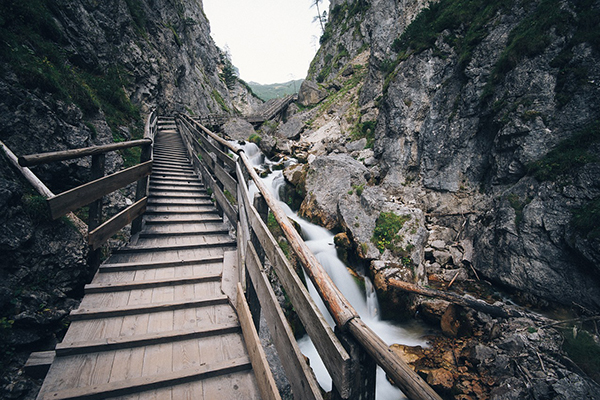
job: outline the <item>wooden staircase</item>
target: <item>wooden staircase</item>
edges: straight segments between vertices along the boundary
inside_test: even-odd
[[[155,140],[153,171],[150,180],[150,193],[142,231],[131,244],[118,250],[102,265],[89,286],[79,308],[71,313],[72,322],[64,339],[56,348],[56,357],[41,388],[38,399],[230,399],[260,399],[256,381],[244,342],[238,318],[228,295],[235,292],[223,277],[234,273],[237,263],[236,246],[203,184],[192,168],[173,119],[161,119]]]

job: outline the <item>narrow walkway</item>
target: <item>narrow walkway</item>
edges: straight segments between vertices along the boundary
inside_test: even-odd
[[[195,399],[260,399],[236,314],[226,294],[232,289],[222,287],[224,275],[231,274],[236,262],[235,241],[228,235],[228,231],[199,178],[195,175],[173,120],[159,120],[159,128],[154,147],[154,166],[150,182],[150,195],[143,229],[136,242],[117,251],[101,266],[92,283],[86,286],[86,293],[79,308],[71,313],[72,322],[64,339],[56,348],[56,357],[44,381],[38,399]]]

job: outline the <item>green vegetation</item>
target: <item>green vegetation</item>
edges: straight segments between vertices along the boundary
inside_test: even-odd
[[[214,100],[218,103],[222,110],[228,113],[231,111],[225,102],[225,101],[219,92],[215,89],[213,89],[211,93],[213,100]]]
[[[304,79],[300,79],[282,83],[278,83],[265,85],[253,82],[250,82],[248,85],[252,90],[255,95],[264,101],[267,101],[274,98],[284,97],[288,95],[298,93],[299,90]]]
[[[532,175],[540,181],[556,181],[559,177],[569,175],[576,169],[590,162],[599,162],[598,157],[589,152],[591,146],[596,143],[600,142],[600,121],[596,121],[577,133],[560,143],[552,150],[539,160],[528,165],[528,173]]]
[[[376,120],[372,121],[366,121],[361,123],[357,123],[352,131],[351,136],[353,140],[359,140],[363,138],[367,138],[367,143],[365,148],[373,148],[375,136],[374,135],[377,124]]]
[[[512,193],[505,197],[515,211],[515,223],[518,229],[523,219],[523,212],[526,205],[530,203],[532,199],[528,197],[522,202],[518,195]]]
[[[404,249],[398,246],[398,243],[402,238],[398,236],[398,232],[402,229],[403,225],[412,218],[410,215],[398,215],[392,212],[381,212],[376,221],[376,225],[371,240],[382,254],[387,249],[391,251],[394,255],[402,257],[406,256]]]
[[[235,84],[238,80],[238,73],[237,69],[233,65],[229,53],[220,51],[220,59],[223,66],[222,71],[220,74],[220,78],[226,85],[230,90],[234,88]]]
[[[572,223],[576,230],[585,237],[592,239],[596,239],[600,237],[600,198],[599,196],[582,207],[574,211]]]
[[[560,0],[544,0],[539,3],[538,7],[513,30],[510,34],[507,45],[500,57],[492,73],[492,84],[502,80],[506,74],[514,68],[522,59],[533,57],[542,53],[552,41],[552,36],[549,34],[554,27],[558,35],[565,35],[568,27],[569,19],[568,13],[562,9]]]
[[[2,317],[0,320],[0,367],[3,371],[7,367],[11,360],[14,354],[14,347],[7,344],[8,342],[7,338],[11,330],[15,320],[11,320],[6,317]]]
[[[515,0],[502,0],[491,2],[483,0],[441,0],[440,2],[431,4],[428,8],[422,11],[406,29],[401,36],[393,42],[392,49],[399,54],[394,65],[389,64],[385,66],[387,71],[393,70],[398,63],[413,54],[418,54],[427,49],[433,49],[439,56],[444,57],[435,44],[442,32],[449,31],[448,35],[443,39],[446,43],[455,48],[459,56],[459,70],[461,74],[471,58],[474,48],[486,37],[488,30],[486,26],[500,10],[509,8]]]
[[[352,27],[360,27],[360,20],[356,21],[354,25],[349,25],[355,16],[365,13],[371,6],[368,0],[357,0],[336,5],[331,11],[328,22],[320,39],[320,44],[324,44],[332,38],[334,28],[338,28],[343,34]]]
[[[0,46],[0,57],[16,75],[19,82],[26,89],[50,94],[53,99],[76,104],[82,111],[85,118],[93,117],[102,109],[117,141],[120,136],[118,127],[127,125],[135,137],[141,137],[143,130],[139,109],[131,103],[124,89],[130,85],[130,79],[123,68],[115,64],[106,70],[101,70],[99,66],[89,66],[63,48],[66,43],[59,28],[54,21],[52,11],[54,4],[49,0],[8,0],[0,3]],[[142,25],[141,8],[136,9],[137,2],[130,0],[127,5],[137,11],[138,21]]]
[[[147,20],[146,16],[142,7],[142,3],[138,0],[125,0],[134,23],[136,30],[141,36],[146,36]]]
[[[562,330],[563,336],[565,340],[563,344],[563,348],[570,358],[588,375],[597,382],[600,382],[600,347],[594,340],[592,336],[587,331],[583,330],[575,331],[575,328],[571,329],[566,329]]]
[[[235,206],[237,203],[236,199],[229,191],[225,189],[224,192],[224,194],[226,198],[230,203],[231,204]]]
[[[43,222],[50,221],[50,215],[46,200],[43,196],[36,194],[32,193],[24,194],[23,199],[23,203],[25,206],[25,211],[34,223],[38,223]]]
[[[555,90],[557,101],[560,107],[566,105],[582,85],[587,83],[587,78],[589,74],[587,69],[578,64],[574,65],[570,65],[573,55],[573,50],[582,43],[589,43],[597,52],[600,51],[600,31],[597,27],[597,21],[600,20],[600,11],[593,8],[594,1],[590,0],[585,0],[572,3],[577,12],[576,19],[572,24],[576,30],[567,44],[558,56],[551,62],[551,66],[559,69]]]
[[[257,146],[260,145],[260,144],[262,140],[261,136],[255,133],[254,133],[249,136],[248,141],[257,145]]]

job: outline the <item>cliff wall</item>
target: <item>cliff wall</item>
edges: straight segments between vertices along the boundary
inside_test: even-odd
[[[368,58],[359,70],[362,76],[354,110],[340,118],[341,133],[338,143],[355,140],[357,132],[372,142],[374,160],[362,157],[374,178],[370,184],[383,194],[383,199],[421,210],[425,216],[429,238],[417,262],[428,272],[470,264],[480,275],[503,286],[549,300],[600,309],[600,264],[598,223],[600,186],[600,144],[599,119],[600,40],[593,21],[600,15],[599,1],[576,2],[552,0],[487,2],[354,0],[332,2],[328,26],[321,40],[322,45],[308,76],[331,95],[347,84],[348,66],[362,54]],[[370,236],[343,219],[344,201],[340,201],[337,208],[338,223],[364,242]],[[304,204],[314,207],[317,186]],[[329,145],[329,151],[347,151],[348,146]],[[373,227],[378,212],[372,212],[369,223]]]

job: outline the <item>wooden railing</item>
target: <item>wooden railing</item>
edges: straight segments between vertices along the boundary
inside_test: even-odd
[[[90,262],[94,267],[99,264],[99,249],[108,239],[125,226],[135,221],[131,233],[136,233],[141,226],[141,216],[145,212],[147,201],[148,180],[152,169],[152,145],[157,126],[157,115],[152,111],[147,120],[143,139],[131,141],[56,152],[28,155],[19,157],[18,162],[21,167],[27,167],[54,162],[80,158],[88,156],[92,156],[91,177],[92,181],[57,195],[50,194],[46,199],[49,207],[51,218],[56,219],[89,204],[88,241],[91,249],[90,254]],[[136,202],[102,224],[102,215],[103,197],[136,181],[137,181]],[[105,153],[126,149],[135,147],[142,147],[140,164],[112,174],[105,177]]]
[[[255,325],[259,325],[261,310],[265,315],[265,319],[296,398],[309,399],[322,399],[321,391],[297,344],[264,270],[267,261],[272,267],[332,378],[334,399],[375,399],[375,365],[381,366],[394,383],[411,399],[440,400],[439,396],[366,325],[331,280],[270,192],[265,186],[242,149],[216,135],[197,122],[181,114],[176,120],[196,169],[203,176],[205,184],[212,189],[219,209],[237,229],[239,281],[244,283]],[[300,263],[314,284],[336,324],[335,330],[330,327],[277,242],[267,227],[266,222],[269,211],[273,214]],[[253,181],[259,191],[251,201],[248,192],[248,181]]]

